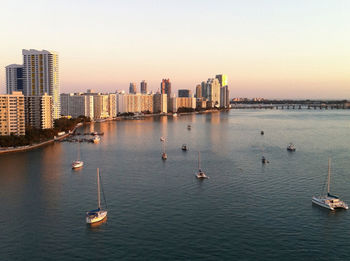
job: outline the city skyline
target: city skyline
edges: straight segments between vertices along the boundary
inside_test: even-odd
[[[64,1],[32,1],[28,3],[24,1],[12,2],[8,1],[2,4],[4,15],[0,17],[0,21],[3,26],[0,48],[0,93],[6,93],[5,66],[23,63],[20,53],[22,49],[55,50],[60,56],[60,92],[75,92],[93,89],[103,92],[114,92],[118,89],[127,91],[131,81],[138,84],[143,80],[147,81],[149,91],[157,91],[161,80],[165,78],[171,79],[173,93],[180,89],[190,89],[194,94],[196,86],[209,75],[224,73],[228,76],[228,84],[231,97],[298,98],[350,99],[350,77],[346,70],[350,65],[350,37],[347,33],[350,26],[350,19],[347,14],[350,6],[348,1],[315,1],[286,3],[277,1],[255,1],[248,3],[233,1],[194,1],[186,2],[186,9],[181,1],[174,2],[140,1],[119,2],[109,1],[72,2]],[[30,19],[32,14],[40,11],[41,19]],[[24,21],[31,30],[18,29],[23,27]]]

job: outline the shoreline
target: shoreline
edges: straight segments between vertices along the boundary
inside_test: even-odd
[[[73,130],[60,137],[51,139],[40,143],[13,148],[0,148],[0,155],[3,154],[9,153],[22,152],[27,151],[46,146],[46,145],[54,143],[55,141],[59,141],[73,134],[77,128],[88,124],[91,124],[92,122],[87,122],[82,125],[77,124]],[[173,116],[173,113],[166,113],[164,114],[147,114],[143,115],[125,116],[118,116],[112,119],[105,119],[105,120],[101,122],[93,121],[94,124],[95,123],[102,123],[108,121],[114,121],[133,120],[138,118],[149,117],[154,117]],[[187,112],[179,113],[174,117],[178,117],[182,115],[201,114],[213,113],[230,110],[228,109],[221,109],[219,110],[213,109],[209,110],[201,111]]]

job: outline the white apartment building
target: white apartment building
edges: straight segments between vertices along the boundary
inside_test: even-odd
[[[196,98],[190,97],[172,97],[171,100],[171,104],[172,106],[171,111],[173,112],[177,112],[179,108],[187,108],[196,109]]]
[[[64,116],[70,116],[74,118],[76,118],[80,116],[85,116],[91,118],[89,119],[94,119],[94,96],[90,95],[85,95],[81,93],[75,94],[71,93],[69,94],[61,94],[61,114]]]
[[[13,91],[12,94],[0,95],[0,135],[9,135],[13,134],[18,135],[25,135],[25,117],[24,100],[24,96],[21,92],[17,92]]]
[[[28,50],[22,49],[23,59],[23,66],[24,88],[24,96],[41,96],[46,93],[52,97],[53,103],[53,118],[56,119],[60,118],[60,95],[59,72],[59,59],[57,53],[45,50],[40,51],[32,49]]]
[[[117,102],[117,113],[126,113],[130,112],[135,113],[148,112],[153,113],[154,111],[154,105],[153,94],[140,94],[142,93],[132,94],[118,93],[116,98]]]

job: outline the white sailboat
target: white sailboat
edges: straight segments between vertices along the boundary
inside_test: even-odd
[[[97,191],[98,207],[97,209],[86,212],[86,223],[88,224],[92,224],[101,221],[105,218],[107,217],[107,210],[103,210],[101,209],[100,198],[100,181],[99,168],[97,168]],[[103,195],[104,197],[104,192]]]
[[[206,176],[206,174],[202,171],[200,163],[200,152],[198,152],[198,172],[194,175],[199,179],[206,179],[210,177]]]
[[[331,165],[331,160],[329,157],[328,164],[328,170],[327,189],[327,194],[325,195],[317,196],[313,196],[312,199],[312,203],[313,203],[319,206],[332,210],[334,210],[338,208],[348,209],[348,206],[344,201],[340,200],[338,196],[331,195],[330,192],[330,185]]]
[[[164,137],[160,137],[162,138],[160,139],[162,143],[162,159],[165,160],[167,159],[167,155],[165,151],[165,138]]]
[[[78,169],[82,167],[83,167],[84,163],[84,162],[80,160],[80,143],[78,143],[77,154],[77,158],[74,162],[73,160],[72,167],[72,169]]]

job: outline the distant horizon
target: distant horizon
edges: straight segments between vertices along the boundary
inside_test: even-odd
[[[94,89],[104,92],[114,92],[118,89],[127,91],[130,82],[136,82],[139,90],[139,83],[143,80],[147,81],[149,90],[158,91],[162,78],[169,78],[172,83],[172,92],[181,89],[191,89],[194,93],[196,85],[220,73],[228,75],[228,84],[230,91],[230,98],[238,97],[276,99],[350,99],[350,74],[346,71],[350,66],[350,17],[348,13],[350,2],[345,0],[333,1],[328,0],[322,1],[318,0],[285,2],[273,0],[259,1],[253,0],[248,2],[221,0],[186,1],[180,0],[175,2],[150,0],[113,1],[109,0],[79,2],[81,1],[54,0],[49,2],[43,0],[19,1],[6,1],[2,5],[3,14],[0,18],[0,22],[3,26],[0,47],[0,93],[6,93],[5,66],[12,64],[22,64],[22,49],[48,50],[58,52],[60,59],[60,88],[62,93],[83,91],[87,89]],[[22,30],[24,22],[29,30]]]

